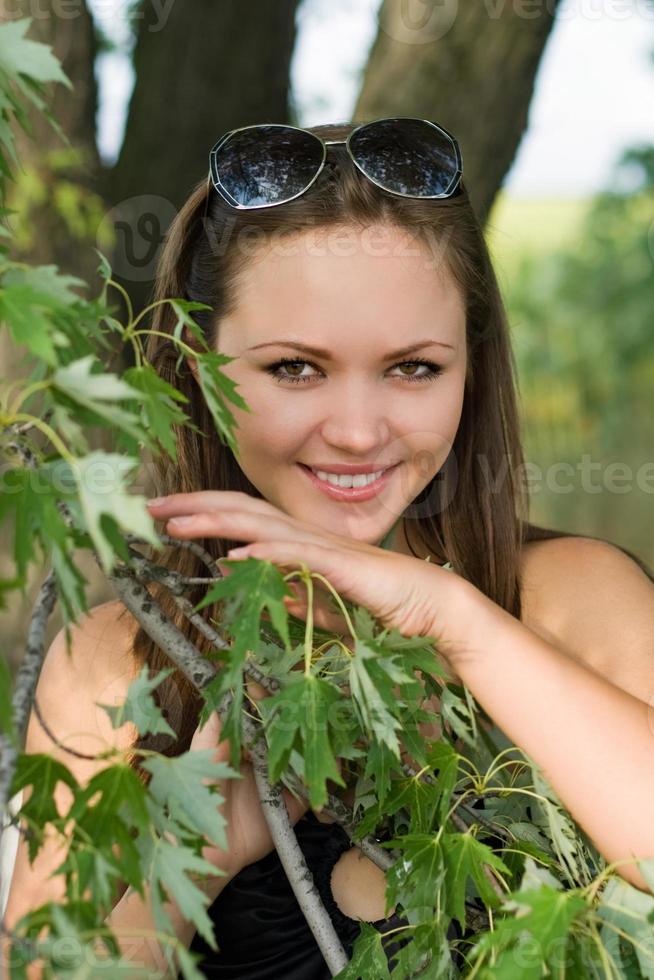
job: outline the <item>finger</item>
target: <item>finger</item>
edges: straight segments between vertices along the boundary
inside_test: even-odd
[[[247,513],[242,510],[236,511],[222,509],[194,513],[176,514],[164,517],[167,532],[174,536],[182,538],[209,537],[219,537],[235,541],[254,542],[271,535],[283,539],[287,537],[291,539],[298,537],[298,532],[282,520],[259,514]]]
[[[271,514],[272,511],[282,517],[283,512],[266,501],[243,492],[235,491],[196,491],[196,492],[172,494],[149,501],[147,505],[152,514],[163,519],[176,513],[196,513],[219,508],[247,509],[254,513]]]
[[[232,540],[249,542],[268,539],[290,540],[299,543],[319,543],[326,533],[304,526],[268,503],[239,493],[207,491],[189,494],[172,495],[164,499],[162,504],[150,507],[153,517],[158,520],[167,522],[167,533],[183,538],[218,536]]]
[[[292,542],[303,547],[315,542],[315,537],[302,530],[300,526],[281,517],[250,513],[240,510],[226,510],[225,509],[194,513],[166,516],[166,531],[172,536],[184,539],[215,537],[250,544],[271,539]]]

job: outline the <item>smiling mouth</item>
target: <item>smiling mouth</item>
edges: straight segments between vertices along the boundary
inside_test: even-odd
[[[369,473],[336,473],[320,469],[315,469],[300,462],[300,467],[307,475],[313,484],[333,499],[342,500],[363,500],[370,499],[383,489],[391,475],[399,464],[395,464]]]
[[[333,486],[337,486],[348,489],[356,487],[363,487],[373,483],[380,478],[387,469],[381,468],[377,471],[371,473],[349,474],[339,474],[307,467],[319,479]]]

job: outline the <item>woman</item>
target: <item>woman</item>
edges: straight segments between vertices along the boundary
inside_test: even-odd
[[[421,120],[381,120],[352,134],[352,124],[314,127],[309,133],[277,126],[247,127],[219,140],[212,151],[210,182],[195,189],[173,222],[160,258],[155,300],[179,296],[211,307],[193,314],[210,348],[234,358],[224,367],[252,411],[235,409],[239,458],[221,443],[197,382],[197,365],[191,356],[181,377],[176,373],[179,351],[170,339],[178,317],[163,301],[156,308],[147,354],[161,375],[189,398],[188,412],[197,427],[177,430],[178,465],[158,468],[162,498],[149,506],[167,534],[200,541],[216,557],[249,555],[289,566],[302,562],[327,577],[339,592],[403,633],[437,637],[448,666],[502,730],[538,764],[560,798],[609,861],[653,855],[650,693],[654,688],[654,585],[639,559],[605,541],[538,528],[527,520],[514,372],[505,313],[483,236],[461,180],[461,158],[455,141],[439,127]],[[286,881],[255,802],[251,773],[246,788],[227,787],[231,853],[213,855],[228,876],[215,890],[211,910],[220,952],[215,954],[196,936],[190,947],[207,955],[203,967],[209,976],[306,980],[330,975]],[[291,815],[310,867],[345,947],[350,951],[362,918],[384,928],[384,883],[366,861],[355,861],[344,831],[295,803]],[[159,701],[180,740],[146,737],[134,745],[172,753],[216,743],[217,727],[196,731],[200,699],[177,671],[158,688]],[[146,661],[155,670],[169,663],[141,628],[133,642],[135,672]],[[202,650],[206,646],[163,590],[154,589],[161,605]],[[192,552],[176,550],[167,559],[184,574],[203,574]],[[636,887],[649,890],[634,862],[618,869]],[[298,592],[289,611],[305,612]],[[318,623],[334,625],[321,605]]]
[[[194,315],[210,346],[234,358],[225,368],[253,412],[236,411],[239,456],[187,429],[179,431],[180,466],[160,473],[164,499],[150,510],[173,536],[202,540],[217,557],[237,543],[250,555],[283,564],[304,561],[345,595],[406,634],[438,635],[449,644],[448,663],[504,732],[542,767],[557,793],[609,860],[654,854],[648,803],[654,803],[647,701],[654,679],[650,650],[654,634],[654,587],[638,560],[606,542],[545,531],[527,522],[521,480],[523,463],[506,316],[484,241],[460,178],[461,160],[455,140],[421,121],[383,121],[354,133],[348,152],[343,142],[353,125],[314,127],[311,132],[328,142],[324,169],[316,139],[281,127],[249,127],[218,141],[211,154],[211,193],[198,187],[177,216],[162,255],[155,299],[180,295],[213,308]],[[216,901],[217,936],[225,953],[213,968],[219,976],[274,976],[274,963],[285,962],[284,976],[319,976],[319,956],[309,968],[310,938],[274,942],[274,929],[257,951],[231,938],[240,914],[243,939],[267,901],[264,888],[280,868],[273,853],[237,876]],[[154,336],[148,353],[160,372],[189,396],[198,428],[214,430],[192,373],[181,382],[174,375],[175,348]],[[184,706],[176,721],[188,741],[194,730],[193,699],[180,676],[170,685],[171,701]],[[156,666],[165,664],[142,630],[134,648]],[[175,319],[166,304],[158,306],[154,328],[169,334]],[[315,870],[323,884],[335,856],[348,846],[338,833],[336,851]],[[621,871],[637,887],[647,887],[633,864]],[[358,932],[337,918],[346,941]],[[289,951],[306,950],[292,968]],[[456,575],[435,567],[449,562]]]

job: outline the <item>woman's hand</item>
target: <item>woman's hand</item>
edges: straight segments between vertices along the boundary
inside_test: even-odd
[[[246,542],[245,546],[229,553],[230,558],[252,557],[267,560],[282,566],[307,566],[310,571],[324,575],[340,595],[367,609],[386,627],[395,628],[404,636],[429,636],[441,640],[457,636],[456,598],[467,583],[453,572],[413,557],[400,554],[328,532],[290,517],[270,503],[241,492],[221,491],[201,491],[170,496],[148,504],[152,517],[166,522],[166,533],[182,539],[217,537]],[[322,600],[314,609],[315,623],[325,629],[335,629],[335,617]],[[301,616],[306,604],[301,593],[294,588],[296,599],[287,604],[291,613]]]
[[[202,856],[231,879],[243,868],[266,856],[273,850],[274,846],[262,808],[254,776],[252,763],[247,759],[247,753],[243,750],[240,768],[242,779],[228,778],[220,781],[220,793],[225,799],[218,809],[226,821],[227,849],[221,849],[210,843],[202,849]],[[196,729],[189,749],[196,750],[211,748],[215,750],[213,762],[228,762],[230,757],[230,744],[228,740],[220,741],[222,726],[217,712],[213,711],[204,727]],[[292,826],[310,809],[308,800],[295,797],[284,787],[282,791]],[[224,874],[213,879],[209,878],[204,888],[213,895],[213,881],[223,887],[225,882]]]

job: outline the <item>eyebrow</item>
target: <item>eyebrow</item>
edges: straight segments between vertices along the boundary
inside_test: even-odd
[[[316,357],[319,357],[325,360],[333,360],[332,355],[327,350],[291,340],[277,340],[256,345],[247,349],[248,351],[257,350],[273,346],[290,347],[304,352]],[[426,347],[433,346],[438,346],[452,350],[455,350],[454,346],[443,342],[427,339],[396,350],[385,356],[383,360],[392,360],[415,352]]]

